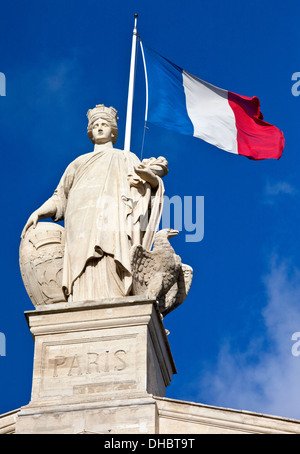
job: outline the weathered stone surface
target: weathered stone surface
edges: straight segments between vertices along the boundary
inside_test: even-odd
[[[132,296],[132,297],[70,303],[64,302],[49,306],[42,306],[37,310],[25,312],[35,344],[34,364],[31,401],[22,408],[0,416],[0,433],[33,434],[43,433],[60,434],[95,433],[110,434],[234,434],[263,433],[267,434],[286,433],[300,433],[300,421],[250,412],[175,400],[164,397],[166,388],[170,383],[172,376],[176,371],[165,330],[155,302]]]
[[[104,426],[115,433],[124,433],[128,430],[132,433],[153,431],[157,422],[155,401],[153,395],[165,396],[165,388],[169,385],[176,370],[156,302],[138,297],[126,297],[73,304],[67,303],[59,303],[50,307],[43,306],[40,310],[28,311],[26,315],[35,343],[34,363],[31,402],[18,413],[16,433],[37,433],[46,431],[64,433],[75,433],[87,418],[94,421],[94,428],[84,428],[90,430],[105,431]],[[98,422],[92,418],[91,414],[99,414]]]
[[[164,316],[183,303],[188,294],[192,283],[193,271],[191,267],[182,263],[181,259],[175,252],[169,241],[171,237],[180,233],[176,230],[169,228],[157,231],[154,237],[154,241],[153,250],[149,251],[139,244],[132,246],[131,251],[131,270],[133,278],[133,293],[136,295],[146,295],[151,299],[158,300],[160,313]]]
[[[15,433],[16,422],[18,413],[19,413],[19,409],[0,415],[0,434],[8,434]]]
[[[149,397],[145,398],[126,400],[113,399],[109,402],[100,402],[93,405],[69,406],[55,406],[44,409],[26,410],[22,408],[18,415],[15,434],[72,434],[87,433],[110,434],[150,434],[157,433],[158,427],[158,420],[155,399]]]
[[[26,413],[21,409],[0,416],[0,434],[13,433],[48,433],[59,434],[70,433],[74,434],[83,433],[124,434],[179,434],[191,435],[200,434],[300,434],[300,421],[282,417],[218,407],[157,397],[156,396],[129,401],[115,400],[86,408],[82,406],[72,407],[49,407],[47,412],[42,412],[38,410]],[[22,420],[18,420],[18,415],[23,413]]]
[[[35,229],[29,229],[25,237],[21,240],[19,254],[20,268],[23,281],[28,294],[34,306],[37,306],[65,301],[65,297],[62,290],[62,282],[63,264],[65,241],[65,232],[63,227],[58,224],[47,222],[40,222]]]
[[[253,433],[268,434],[278,434],[282,433],[291,434],[300,434],[300,421],[292,419],[246,411],[241,411],[228,408],[217,407],[189,402],[180,401],[164,398],[156,398],[159,417],[159,434],[249,434]]]

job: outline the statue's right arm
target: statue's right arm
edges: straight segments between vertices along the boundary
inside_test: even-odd
[[[56,204],[55,203],[52,198],[50,198],[39,208],[31,214],[22,232],[21,237],[23,239],[29,227],[33,226],[33,228],[35,228],[37,224],[38,221],[42,219],[51,218],[56,216],[57,208]]]
[[[79,157],[68,166],[63,175],[58,185],[53,194],[42,206],[32,213],[27,222],[22,232],[21,236],[23,239],[29,227],[33,226],[35,228],[39,220],[48,218],[52,218],[56,222],[64,219],[65,209],[66,211],[68,193],[72,186],[76,169],[81,161],[81,157]]]

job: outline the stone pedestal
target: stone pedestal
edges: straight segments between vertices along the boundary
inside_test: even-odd
[[[60,303],[25,313],[35,344],[34,363],[31,402],[20,410],[16,424],[16,433],[136,433],[158,433],[158,415],[156,402],[152,395],[164,397],[165,389],[176,370],[163,324],[154,301],[137,297],[118,298],[76,303]]]

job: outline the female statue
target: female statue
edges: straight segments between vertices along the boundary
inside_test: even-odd
[[[130,295],[132,284],[132,278],[130,260],[130,249],[135,244],[140,244],[147,249],[151,249],[154,235],[158,227],[163,206],[164,186],[160,178],[167,174],[167,162],[163,157],[146,159],[142,163],[136,155],[113,147],[118,135],[117,112],[114,108],[99,105],[88,111],[88,136],[94,144],[94,151],[80,156],[67,167],[53,195],[30,216],[22,232],[23,237],[30,226],[34,228],[40,219],[51,218],[55,221],[64,220],[65,226],[65,244],[62,286],[66,299],[70,301],[78,301],[111,297],[118,297]]]

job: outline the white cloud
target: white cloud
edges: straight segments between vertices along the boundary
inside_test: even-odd
[[[258,412],[268,414],[300,419],[300,392],[299,388],[300,366],[300,356],[294,357],[291,350],[293,343],[291,339],[293,333],[300,330],[300,271],[287,263],[278,263],[273,259],[269,273],[264,280],[267,299],[267,303],[262,313],[265,324],[265,334],[261,337],[254,337],[245,351],[232,351],[237,348],[228,342],[221,348],[216,366],[208,372],[202,381],[202,394],[204,385],[208,403],[215,405]]]
[[[287,194],[291,194],[295,193],[295,190],[292,185],[286,182],[278,182],[274,184],[267,183],[266,188],[266,194],[270,195]]]
[[[297,193],[297,189],[294,187],[289,183],[285,181],[279,181],[281,182],[272,183],[268,182],[265,187],[263,196],[263,202],[267,204],[274,204],[278,199],[278,197],[283,196],[288,196],[294,195]]]

